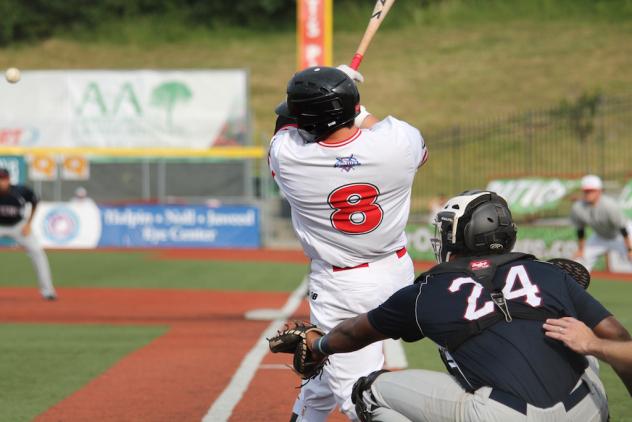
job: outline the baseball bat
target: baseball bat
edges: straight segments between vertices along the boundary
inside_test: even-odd
[[[350,67],[357,71],[366,51],[373,37],[377,31],[385,17],[396,0],[377,0],[366,30],[355,53],[351,62]]]

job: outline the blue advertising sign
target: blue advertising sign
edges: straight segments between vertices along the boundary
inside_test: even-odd
[[[13,184],[22,184],[26,182],[26,177],[27,173],[26,164],[24,157],[20,156],[16,156],[0,155],[0,168],[5,168],[10,172],[11,182]]]
[[[102,230],[100,239],[97,247],[173,247],[202,248],[210,247],[219,248],[260,248],[260,218],[258,208],[247,206],[225,206],[214,208],[203,206],[165,205],[145,205],[143,206],[100,206]]]

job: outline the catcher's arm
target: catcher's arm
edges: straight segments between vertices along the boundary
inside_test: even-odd
[[[308,346],[315,356],[322,356],[337,353],[345,353],[355,351],[375,342],[389,338],[376,330],[371,324],[368,319],[367,314],[363,314],[356,317],[343,321],[335,327],[321,339],[320,336],[314,336],[308,337]]]

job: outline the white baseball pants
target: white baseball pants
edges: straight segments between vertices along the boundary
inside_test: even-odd
[[[399,289],[411,284],[414,280],[414,270],[412,261],[406,252],[400,257],[395,252],[382,259],[371,263],[364,267],[333,271],[332,265],[316,260],[312,261],[309,282],[309,295],[311,322],[318,325],[326,332],[344,320],[369,311],[382,303]],[[353,385],[357,379],[381,368],[384,363],[383,346],[382,342],[376,342],[356,352],[331,355],[322,377],[311,380],[302,388],[293,410],[301,422],[324,422],[337,405],[352,422],[358,420],[350,398]]]
[[[32,232],[27,236],[22,235],[22,230],[27,221],[23,221],[11,226],[0,226],[0,237],[8,237],[13,239],[21,246],[25,249],[32,262],[36,272],[40,292],[42,296],[56,295],[52,282],[50,267],[47,257],[42,247],[37,239]]]
[[[623,237],[620,233],[615,239],[606,239],[593,233],[586,241],[584,248],[584,254],[580,261],[590,272],[595,264],[599,256],[603,255],[610,251],[614,251],[620,254],[623,258],[627,260],[627,247]]]
[[[596,358],[589,356],[589,366],[581,377],[591,392],[573,407],[567,411],[562,403],[558,403],[554,406],[544,409],[527,405],[527,414],[525,415],[505,405],[489,398],[492,389],[484,386],[473,393],[467,393],[452,376],[446,373],[424,370],[408,370],[381,374],[372,385],[371,390],[379,407],[372,414],[374,422],[472,422],[476,421],[497,422],[604,422],[608,420],[608,407],[605,389],[599,377],[599,366]]]

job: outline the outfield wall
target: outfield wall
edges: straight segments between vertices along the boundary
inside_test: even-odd
[[[112,206],[98,205],[90,200],[69,202],[44,202],[40,203],[33,221],[33,231],[45,248],[153,248],[157,247],[180,248],[261,248],[260,227],[260,213],[257,207],[236,205],[212,207],[197,205],[132,205]]]

